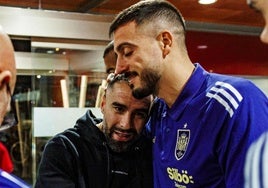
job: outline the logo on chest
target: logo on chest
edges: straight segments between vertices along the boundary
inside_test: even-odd
[[[178,129],[177,132],[177,137],[175,149],[175,156],[177,160],[178,160],[182,159],[186,152],[187,148],[190,138],[190,130],[188,129]]]

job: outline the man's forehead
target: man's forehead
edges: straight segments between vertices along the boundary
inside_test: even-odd
[[[117,46],[118,44],[118,40],[123,38],[124,39],[125,37],[129,37],[131,38],[137,34],[137,29],[136,24],[134,21],[130,22],[129,22],[123,25],[116,29],[113,36],[114,38],[114,47],[117,42]]]

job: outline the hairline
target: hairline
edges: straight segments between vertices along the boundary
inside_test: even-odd
[[[186,28],[184,19],[179,10],[173,5],[167,1],[161,0],[155,0],[157,1],[152,1],[151,0],[152,4],[145,4],[147,3],[145,1],[137,3],[119,13],[112,23],[109,30],[109,35],[110,37],[120,28],[132,22],[136,23],[136,28],[140,28],[141,26],[152,22],[153,21],[159,20],[159,18],[163,18],[163,19],[165,23],[171,25],[170,20],[166,20],[163,16],[158,14],[159,12],[167,10],[171,12],[177,16],[173,19],[180,24],[176,27],[178,28],[182,27],[184,32],[185,32]],[[146,5],[147,5],[154,7],[154,9],[160,5],[166,5],[160,10],[156,12],[158,13],[147,12],[145,10]],[[143,17],[141,14],[143,13],[146,12],[147,17]],[[137,7],[140,7],[141,11],[137,10]],[[153,4],[153,2],[158,2],[158,4]],[[135,15],[135,14],[139,14],[140,15]],[[147,2],[149,3],[151,2],[149,1]]]

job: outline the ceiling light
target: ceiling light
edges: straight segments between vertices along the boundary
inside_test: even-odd
[[[216,2],[218,0],[199,0],[198,2],[201,4],[211,4]]]
[[[198,45],[197,48],[198,49],[202,50],[203,49],[207,49],[209,47],[206,45]]]

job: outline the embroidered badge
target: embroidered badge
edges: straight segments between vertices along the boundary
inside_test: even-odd
[[[177,134],[177,138],[175,150],[175,156],[177,160],[178,160],[182,159],[187,149],[188,144],[190,139],[190,130],[188,129],[178,129]]]

